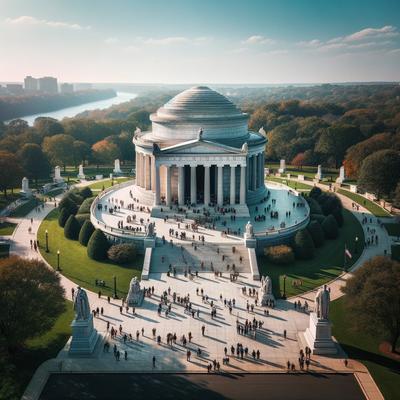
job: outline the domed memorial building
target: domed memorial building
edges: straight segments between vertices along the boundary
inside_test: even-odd
[[[224,96],[207,87],[199,86],[184,91],[173,98],[151,115],[152,129],[147,132],[135,131],[134,138],[136,166],[136,181],[115,186],[101,193],[92,205],[91,220],[94,225],[104,231],[112,241],[141,240],[149,238],[149,229],[154,237],[167,237],[169,232],[165,227],[170,218],[201,226],[243,240],[246,231],[260,250],[267,243],[280,243],[286,241],[299,229],[308,224],[309,208],[303,198],[295,191],[286,186],[274,184],[265,185],[264,178],[265,148],[267,141],[265,135],[248,130],[248,116]]]
[[[242,112],[228,99],[215,91],[206,87],[198,86],[180,93],[151,116],[152,131],[135,135],[134,142],[136,149],[137,175],[137,192],[140,199],[148,205],[203,205],[207,207],[217,205],[221,207],[225,205],[235,206],[240,215],[249,215],[246,205],[255,204],[267,195],[264,183],[264,154],[266,138],[257,133],[248,132],[248,115]]]

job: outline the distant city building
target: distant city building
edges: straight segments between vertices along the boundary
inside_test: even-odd
[[[24,85],[25,91],[37,91],[38,89],[38,79],[34,78],[31,76],[26,76],[24,80]]]
[[[75,91],[79,91],[90,90],[94,87],[93,86],[91,83],[77,83],[73,86],[75,87]]]
[[[41,77],[43,78],[39,78],[39,90],[43,92],[50,93],[58,93],[58,87],[57,78],[51,77]]]
[[[21,84],[7,84],[6,87],[8,92],[13,95],[20,95],[24,93],[23,85]]]
[[[61,93],[72,93],[74,91],[74,87],[73,84],[67,83],[63,83],[60,85],[60,89]]]

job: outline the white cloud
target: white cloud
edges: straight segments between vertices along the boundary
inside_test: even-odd
[[[377,38],[386,38],[398,36],[399,34],[396,27],[389,25],[379,28],[367,28],[344,37],[343,40],[345,42],[349,42],[358,41],[366,39]]]
[[[251,45],[260,44],[275,44],[276,42],[275,40],[259,35],[253,35],[242,41],[242,44],[253,44]]]
[[[107,44],[114,44],[119,42],[118,38],[114,37],[111,37],[107,38],[103,41]]]
[[[143,44],[166,46],[170,45],[181,44],[185,44],[190,42],[190,39],[189,39],[185,37],[177,36],[175,37],[154,38],[145,38],[141,40]]]
[[[400,48],[395,48],[397,49],[394,49],[388,52],[388,54],[400,54]]]
[[[87,30],[92,28],[89,26],[83,26],[79,24],[75,23],[70,23],[58,21],[51,21],[43,19],[39,19],[31,16],[21,16],[14,18],[8,18],[4,21],[10,25],[17,25],[34,26],[32,25],[41,26],[45,26],[55,28],[63,28],[75,30]]]
[[[322,43],[321,41],[317,39],[312,39],[314,40],[306,41],[301,41],[296,44],[302,47],[308,47],[312,48],[314,47],[318,47],[322,45]]]

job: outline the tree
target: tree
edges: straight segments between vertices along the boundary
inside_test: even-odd
[[[71,214],[69,210],[67,208],[63,207],[64,208],[61,208],[58,218],[58,223],[60,227],[64,227],[68,219]]]
[[[399,182],[396,187],[394,194],[393,201],[395,207],[400,208],[400,182]]]
[[[361,166],[358,182],[359,186],[365,190],[376,194],[378,198],[383,195],[389,197],[395,189],[397,184],[400,180],[400,152],[393,150],[380,150],[367,157],[363,162]]]
[[[12,189],[17,186],[21,185],[21,181],[24,172],[20,165],[19,161],[15,155],[4,151],[0,151],[0,190],[3,191],[5,197],[7,197],[7,189]]]
[[[72,214],[76,214],[78,210],[78,207],[76,203],[72,200],[70,196],[67,195],[60,201],[59,206],[58,206],[60,210],[65,209],[68,211],[69,215]]]
[[[80,230],[79,235],[79,243],[84,246],[87,246],[89,240],[95,229],[93,225],[90,220],[86,220],[83,224]]]
[[[73,144],[74,140],[72,136],[67,135],[63,134],[59,134],[50,137],[46,137],[43,142],[43,149],[49,158],[53,165],[62,165],[65,171],[67,164],[73,163]]]
[[[43,136],[41,137],[52,136],[64,133],[64,129],[62,124],[56,119],[49,117],[39,117],[35,119],[34,124],[34,128]]]
[[[299,167],[300,170],[302,170],[302,168],[305,164],[306,157],[304,152],[300,152],[302,153],[299,153],[292,159],[291,164],[297,167]]]
[[[91,236],[88,242],[87,249],[87,253],[89,258],[99,261],[103,260],[107,258],[107,252],[110,246],[106,237],[100,229],[96,229]]]
[[[30,179],[34,180],[37,186],[37,180],[41,178],[48,178],[50,174],[51,167],[49,162],[46,156],[39,145],[31,143],[26,143],[19,152],[18,155],[21,165],[25,172],[25,176],[26,176]]]
[[[70,215],[68,218],[66,223],[64,227],[64,235],[67,239],[74,240],[78,240],[79,234],[81,227],[81,226],[78,221],[74,215]]]
[[[0,336],[4,339],[9,350],[13,349],[24,344],[27,339],[35,337],[48,331],[53,325],[56,319],[65,310],[64,290],[60,284],[60,279],[57,273],[48,267],[41,261],[33,259],[27,259],[14,256],[0,260]]]
[[[127,263],[131,261],[135,258],[136,254],[136,249],[134,245],[125,243],[126,244],[120,244],[114,245],[110,247],[107,253],[109,259],[114,262],[118,264],[123,264]]]
[[[328,215],[324,220],[321,225],[324,232],[326,238],[329,239],[335,239],[338,237],[339,233],[338,224],[334,216],[332,215]]]
[[[117,145],[106,140],[101,140],[92,146],[93,155],[95,159],[98,164],[105,164],[113,162],[117,158],[119,158],[119,150]]]
[[[84,142],[79,140],[75,140],[73,143],[73,150],[72,148],[73,154],[74,164],[75,168],[78,164],[84,163],[84,161],[88,160],[91,154],[91,148],[88,144]]]
[[[347,320],[351,322],[355,328],[363,332],[367,332],[372,335],[382,337],[389,340],[392,352],[396,351],[396,344],[400,336],[400,263],[387,257],[379,256],[365,262],[362,267],[356,270],[351,277],[346,282],[346,286],[342,289],[345,294],[345,302],[346,308],[349,313]]]
[[[82,198],[87,199],[93,196],[92,190],[87,186],[83,188],[79,191],[79,194]]]
[[[307,229],[303,229],[296,232],[294,239],[294,251],[297,258],[302,259],[311,259],[314,255],[314,251],[315,249],[313,241],[311,236]]]
[[[317,220],[312,220],[314,221],[311,221],[307,228],[313,240],[315,247],[319,247],[323,245],[324,243],[325,238],[324,236],[324,232],[321,225]]]

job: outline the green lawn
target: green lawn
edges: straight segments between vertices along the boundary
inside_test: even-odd
[[[391,257],[392,259],[400,262],[400,245],[392,245],[391,248]]]
[[[400,223],[385,223],[384,226],[390,236],[400,237]]]
[[[7,236],[8,236],[12,235],[15,229],[16,225],[16,224],[8,222],[2,222],[4,223],[0,223],[0,235]]]
[[[7,257],[9,256],[9,250],[10,246],[9,244],[1,243],[0,244],[0,258]]]
[[[306,190],[310,191],[313,187],[311,183],[310,184],[306,184],[302,182],[296,182],[288,179],[276,177],[269,176],[267,179],[267,183],[269,181],[275,182],[282,183],[296,190],[301,190],[305,191]]]
[[[94,190],[101,190],[104,188],[105,189],[112,186],[112,181],[113,180],[109,179],[101,182],[94,182],[93,184],[89,185],[90,188]],[[115,178],[113,179],[114,183],[114,185],[117,184],[125,182],[130,180],[133,178],[125,177],[121,177],[119,178]]]
[[[381,391],[386,400],[392,400],[399,399],[400,377],[400,362],[395,361],[379,352],[379,348],[380,340],[364,333],[357,333],[352,331],[344,308],[344,297],[343,297],[331,303],[330,308],[330,318],[333,324],[333,334],[340,343],[344,350],[350,358],[361,361],[368,369]]]
[[[283,292],[283,276],[287,275],[286,284],[286,296],[293,296],[312,289],[325,283],[333,279],[342,273],[344,260],[344,249],[345,243],[353,256],[352,260],[348,261],[347,266],[348,268],[358,259],[361,254],[364,239],[363,228],[349,210],[343,210],[344,220],[344,224],[340,231],[340,235],[338,239],[334,240],[326,240],[322,247],[316,249],[314,258],[310,260],[296,260],[292,265],[277,265],[273,264],[263,255],[258,256],[258,264],[261,275],[268,275],[271,277],[275,295],[278,296]],[[292,287],[293,280],[302,280],[302,286]],[[358,253],[355,252],[355,237],[359,237],[358,244]]]
[[[55,269],[57,265],[57,250],[60,250],[60,266],[63,274],[77,284],[92,291],[97,292],[100,288],[95,286],[95,279],[100,279],[105,281],[107,286],[101,289],[104,294],[113,294],[113,276],[117,277],[118,296],[122,297],[127,295],[131,278],[134,276],[140,277],[143,264],[143,256],[137,256],[133,262],[127,265],[118,265],[107,262],[99,262],[88,258],[85,246],[80,245],[78,241],[67,240],[64,236],[63,228],[59,227],[58,222],[58,210],[54,209],[46,218],[39,227],[38,236],[41,254]],[[45,253],[45,230],[47,229],[49,233],[49,253]]]
[[[37,199],[33,198],[32,198],[25,203],[17,207],[15,210],[10,213],[10,217],[19,218],[24,217],[38,205],[38,203]]]
[[[12,387],[13,397],[9,392],[7,397],[1,397],[2,394],[0,390],[0,398],[14,398],[19,399],[37,368],[46,360],[56,357],[58,353],[64,346],[71,334],[71,329],[70,325],[74,317],[72,302],[66,300],[66,310],[59,317],[56,321],[52,329],[43,335],[27,342],[25,348],[16,353],[11,362],[16,367],[9,382]]]
[[[349,198],[355,202],[363,206],[375,216],[378,217],[384,217],[391,216],[389,212],[385,210],[377,204],[376,203],[369,200],[360,195],[346,190],[341,189],[337,189],[337,193],[341,194]]]

